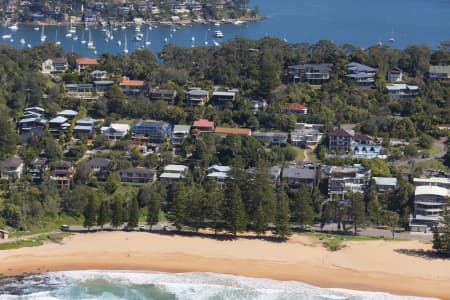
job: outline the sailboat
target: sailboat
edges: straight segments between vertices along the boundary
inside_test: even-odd
[[[89,40],[87,46],[88,49],[91,50],[95,50],[95,46],[92,39],[92,35],[90,29],[89,31]]]
[[[41,36],[40,38],[41,42],[45,42],[46,38],[45,31],[45,25],[43,25],[41,31]]]
[[[24,45],[26,42],[24,38],[21,38],[19,42],[20,42],[20,44]]]
[[[84,38],[84,31],[82,31],[81,44],[86,44],[86,40]]]
[[[126,54],[128,53],[127,44],[127,39],[126,34],[125,32],[124,45],[123,53]]]
[[[73,34],[76,33],[76,27],[74,27],[72,23],[72,19],[70,19],[70,25],[69,32]]]
[[[394,43],[395,41],[394,35],[394,31],[392,29],[391,36],[389,39],[389,42]]]
[[[55,42],[56,40],[55,44],[57,45],[60,45],[61,43],[62,42],[58,41],[58,29],[56,29],[55,34]]]
[[[147,29],[146,36],[145,45],[150,45],[151,43],[149,39],[149,29]]]

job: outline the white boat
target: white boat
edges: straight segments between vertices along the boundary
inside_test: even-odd
[[[124,41],[124,47],[123,52],[124,54],[128,54],[127,41],[126,33],[125,32]]]
[[[41,31],[41,36],[40,38],[41,42],[45,42],[46,38],[47,38],[45,34],[45,27],[43,24]]]
[[[220,46],[220,42],[219,44],[216,40],[213,40],[214,45],[218,47]]]
[[[19,42],[21,43],[19,44],[23,44],[22,45],[26,43],[25,39],[23,38],[21,38]]]
[[[90,50],[95,50],[95,46],[92,39],[92,35],[90,29],[89,31],[89,40],[87,44],[87,48]]]
[[[125,30],[127,27],[124,25],[122,25],[121,28],[123,30]]]
[[[36,31],[39,31],[41,29],[38,27],[34,27],[35,32]]]
[[[221,24],[219,22],[215,22],[214,25],[214,26],[219,27]]]
[[[214,33],[217,38],[223,38],[224,37],[223,33],[219,30],[216,30]]]
[[[137,35],[134,37],[135,41],[139,41],[137,42],[142,41],[142,37],[139,35]]]
[[[246,22],[239,20],[237,20],[232,23],[235,25],[241,25],[245,23]]]
[[[2,39],[11,39],[12,35],[10,34],[4,34],[6,35],[2,35]]]
[[[86,44],[86,40],[84,38],[84,31],[82,31],[81,44]]]
[[[72,33],[68,32],[68,34],[67,32],[65,36],[68,37],[72,37]]]
[[[14,24],[8,27],[8,29],[15,31],[17,31],[19,28],[17,23]]]
[[[389,42],[394,43],[395,42],[395,38],[391,37],[390,39],[389,37]]]
[[[168,37],[164,38],[164,43],[168,43],[168,38],[166,38]]]
[[[137,32],[140,32],[141,30],[140,26],[136,26],[135,30],[133,31]]]
[[[120,40],[118,42],[117,40],[117,45],[120,46],[122,45],[120,44],[122,44]]]
[[[74,35],[72,39],[75,41],[77,41],[79,39],[77,35],[75,35],[75,37]]]
[[[10,42],[14,42],[14,39],[12,38],[11,37]]]
[[[31,44],[27,44],[27,47],[30,48],[31,48]]]
[[[70,26],[68,31],[70,31],[68,32],[73,34],[76,33],[76,27],[74,27],[72,23],[72,19],[70,19]]]
[[[151,43],[149,39],[149,30],[151,29],[147,29],[146,36],[145,45],[150,45]]]

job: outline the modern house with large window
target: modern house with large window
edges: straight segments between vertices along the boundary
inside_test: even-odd
[[[302,64],[300,65],[288,66],[288,73],[289,81],[294,82],[294,83],[300,81],[308,82],[312,84],[322,84],[330,79],[331,71],[332,73],[333,64]]]
[[[259,141],[266,145],[279,145],[286,144],[288,139],[288,133],[286,132],[271,131],[271,132],[258,131],[254,131],[252,134],[253,137]]]
[[[50,58],[46,60],[42,63],[42,68],[41,73],[46,74],[57,73],[61,73],[65,72],[68,68],[68,62],[66,58],[64,57],[60,57],[62,58]]]
[[[234,106],[236,98],[236,91],[232,90],[228,91],[217,91],[213,92],[211,101],[215,108],[219,110],[224,110],[222,109],[228,108],[232,109]]]
[[[177,146],[181,145],[184,139],[188,137],[189,133],[190,133],[191,127],[190,125],[175,125],[173,129],[172,134],[171,141],[172,145]]]
[[[162,121],[148,120],[143,120],[133,125],[131,129],[132,137],[135,141],[153,143],[163,143],[166,138],[170,138],[172,133],[170,124],[166,122]]]
[[[123,138],[127,135],[130,130],[130,124],[112,123],[108,126],[101,127],[101,134],[104,135],[107,139],[111,140],[115,140]]]
[[[137,184],[142,184],[151,183],[155,181],[156,181],[156,171],[154,170],[142,167],[133,167],[135,168],[130,168],[121,170],[119,171],[120,177],[122,183]]]
[[[392,100],[396,100],[411,99],[417,97],[419,94],[419,88],[417,85],[399,84],[388,84],[390,85],[386,85],[386,89],[387,93],[390,97]]]
[[[375,81],[376,69],[356,62],[351,62],[346,66],[347,72],[347,76],[346,74],[347,81],[355,84],[361,87],[370,87],[374,85]]]
[[[188,167],[183,165],[178,165],[170,164],[166,166],[165,165],[163,173],[160,176],[160,180],[169,183],[174,183],[184,179],[188,172]]]
[[[350,192],[364,192],[366,189],[371,175],[371,171],[358,164],[351,166],[323,166],[323,172],[328,178],[328,191],[329,199],[338,201],[345,200],[345,195]]]
[[[433,227],[439,224],[442,219],[442,215],[447,204],[448,206],[448,200],[450,196],[450,178],[430,177],[432,178],[414,178],[415,189],[414,202],[414,212],[411,217],[410,226],[411,231],[430,232]]]
[[[187,104],[191,106],[203,106],[208,103],[209,99],[209,92],[205,90],[203,90],[199,88],[191,88],[187,93]]]

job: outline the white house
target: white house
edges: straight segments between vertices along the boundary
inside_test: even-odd
[[[1,164],[1,174],[0,174],[2,179],[9,179],[13,178],[20,179],[21,176],[23,171],[24,163],[22,159],[15,157],[9,157],[4,160]]]
[[[182,180],[186,176],[188,171],[188,167],[183,165],[180,165],[170,164],[166,166],[165,165],[163,173],[160,176],[160,180],[169,183],[173,183]]]
[[[130,124],[112,123],[108,126],[101,127],[101,134],[103,135],[110,140],[115,140],[123,138],[127,135],[130,130]]]
[[[419,88],[417,85],[399,84],[391,84],[386,86],[386,89],[388,94],[392,100],[412,99],[413,98],[417,97],[419,93]]]

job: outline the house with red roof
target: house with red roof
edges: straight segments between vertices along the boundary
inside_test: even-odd
[[[194,130],[200,133],[207,133],[214,132],[214,121],[210,121],[206,119],[199,119],[201,120],[194,121],[192,128]]]
[[[282,109],[282,112],[285,113],[303,114],[307,114],[308,112],[308,108],[305,106],[301,104],[297,103],[292,103]]]
[[[97,60],[98,59],[83,57],[76,59],[76,66],[77,70],[79,73],[92,66],[98,65],[99,64]]]
[[[141,80],[132,80],[125,76],[124,76],[119,84],[119,88],[120,87],[124,93],[124,94],[133,96],[142,95],[146,94],[148,90],[147,86],[148,86],[146,82]]]

